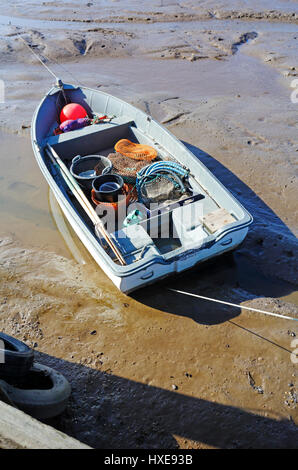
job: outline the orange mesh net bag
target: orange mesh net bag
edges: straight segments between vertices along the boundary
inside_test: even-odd
[[[154,160],[157,156],[157,151],[152,147],[148,145],[138,144],[132,142],[127,139],[121,139],[116,143],[115,148],[116,151],[125,156],[137,160],[143,160],[150,161]]]

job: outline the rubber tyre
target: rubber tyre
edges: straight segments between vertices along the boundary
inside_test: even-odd
[[[4,391],[12,402],[20,409],[38,419],[46,419],[55,417],[62,413],[66,407],[71,393],[71,388],[69,383],[63,375],[51,368],[35,362],[22,386],[24,388],[17,387],[3,380],[0,380],[0,386]],[[32,380],[32,387],[35,380],[34,376],[38,378],[39,385],[34,388],[30,388],[30,381]]]
[[[4,351],[4,364],[0,362],[0,378],[5,377],[16,377],[16,378],[25,376],[33,365],[34,355],[34,351],[30,348],[24,343],[4,333],[0,332],[0,338],[4,343],[5,348]],[[1,342],[0,345],[1,353],[4,349],[1,349]]]
[[[12,402],[7,394],[4,390],[5,389],[1,388],[1,383],[0,385],[0,403],[1,401],[3,402],[10,405],[11,406],[15,407],[14,403]]]

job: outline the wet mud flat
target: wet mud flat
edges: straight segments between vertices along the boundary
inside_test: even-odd
[[[296,324],[288,321],[215,305],[196,299],[188,299],[167,289],[176,288],[237,303],[245,300],[244,304],[281,314],[297,317],[297,299],[291,295],[291,285],[264,278],[249,265],[245,269],[255,280],[245,276],[241,258],[226,257],[201,269],[140,291],[129,297],[119,293],[86,256],[87,265],[80,265],[64,256],[32,249],[25,249],[8,239],[3,239],[0,246],[0,267],[1,285],[0,328],[24,341],[35,349],[37,361],[56,368],[68,378],[72,386],[72,396],[66,411],[50,424],[93,447],[110,448],[210,448],[276,447],[297,447],[297,365],[291,362],[292,342],[298,333]]]
[[[50,424],[93,447],[111,448],[297,448],[297,364],[293,362],[293,344],[298,334],[297,323],[242,310],[213,304],[170,291],[174,288],[298,318],[297,277],[297,105],[291,102],[291,83],[296,75],[295,50],[297,21],[294,2],[258,2],[246,10],[236,2],[203,2],[199,9],[194,2],[151,2],[150,12],[142,4],[131,1],[119,10],[119,2],[105,2],[105,10],[99,12],[95,3],[83,9],[75,2],[52,5],[56,2],[27,2],[22,14],[19,2],[8,2],[7,13],[11,23],[1,16],[0,76],[5,82],[6,100],[0,107],[0,213],[0,328],[34,347],[38,361],[54,367],[66,375],[74,389],[66,412]],[[53,79],[27,53],[17,36],[20,32],[37,51],[48,57],[48,64],[66,81],[83,83],[123,98],[161,121],[192,150],[253,215],[254,222],[243,245],[234,253],[127,296],[120,293],[96,265],[70,229],[67,245],[57,228],[47,186],[34,160],[30,144],[30,122],[35,106],[51,85]]]

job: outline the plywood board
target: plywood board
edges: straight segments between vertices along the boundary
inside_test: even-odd
[[[235,222],[236,219],[225,209],[224,208],[220,208],[202,217],[202,222],[209,232],[213,233],[220,229],[224,226],[231,223]]]
[[[42,423],[19,410],[1,401],[0,402],[0,448],[5,449],[91,449],[88,446],[47,425]]]

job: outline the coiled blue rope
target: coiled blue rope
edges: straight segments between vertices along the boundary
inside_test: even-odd
[[[179,164],[175,162],[169,161],[160,161],[149,165],[141,169],[137,174],[136,185],[139,201],[142,202],[142,187],[150,182],[151,183],[160,177],[162,177],[172,182],[175,188],[178,189],[180,188],[181,193],[184,193],[186,190],[182,180],[188,177],[189,173],[188,169],[183,167]]]

